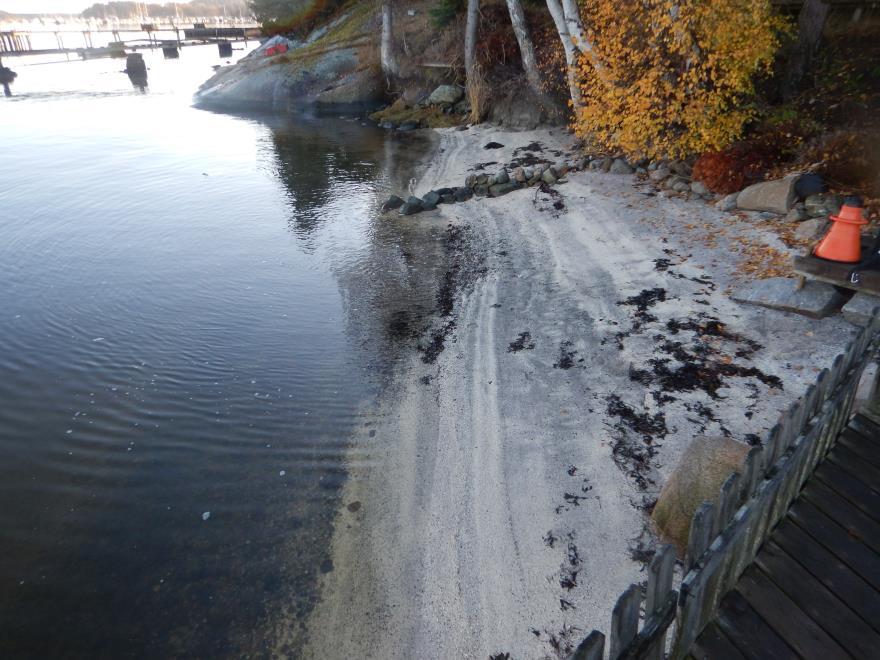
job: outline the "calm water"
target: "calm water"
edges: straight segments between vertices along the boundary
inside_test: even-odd
[[[400,143],[355,120],[296,118],[241,118],[191,108],[191,94],[218,61],[214,47],[185,49],[177,62],[147,54],[151,82],[145,93],[133,88],[117,60],[30,65],[24,59],[6,62],[20,74],[13,99],[0,99],[0,606],[0,657],[261,656],[280,649],[295,654],[301,623],[314,601],[316,575],[330,569],[326,545],[343,475],[342,458],[353,431],[369,423],[368,407],[401,356],[413,348],[397,343],[394,319],[431,308],[430,280],[438,254],[442,228],[412,236],[404,225],[375,218],[376,201],[403,176],[405,158],[423,154],[426,144]]]

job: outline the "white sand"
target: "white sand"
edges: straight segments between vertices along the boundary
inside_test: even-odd
[[[352,448],[351,474],[343,504],[360,503],[339,512],[332,550],[335,569],[323,578],[322,598],[309,623],[309,658],[483,658],[504,651],[517,660],[557,656],[549,637],[569,635],[574,644],[594,628],[608,631],[611,608],[623,588],[642,577],[628,550],[642,533],[646,518],[637,505],[656,494],[686,443],[702,429],[717,435],[721,423],[736,437],[763,432],[840,348],[852,330],[839,318],[822,321],[736,305],[723,294],[736,272],[737,258],[723,248],[703,248],[682,225],[697,220],[711,228],[732,227],[726,215],[703,203],[647,197],[634,186],[634,177],[577,172],[558,188],[567,210],[555,214],[535,207],[535,189],[521,190],[500,199],[474,200],[402,221],[452,223],[467,226],[489,269],[455,304],[457,327],[435,365],[424,365],[417,353],[400,372],[396,387],[375,416],[381,421]],[[728,378],[716,401],[703,392],[676,394],[676,401],[659,406],[646,387],[629,379],[630,367],[643,368],[658,354],[658,338],[668,320],[695,318],[703,312],[765,346],[751,358],[737,361],[781,377],[785,391],[773,390],[751,378]],[[507,132],[475,127],[465,132],[443,131],[437,160],[418,186],[418,192],[462,183],[469,167],[480,161],[510,161],[514,148],[537,140],[550,149],[567,149],[571,138],[562,131]],[[608,413],[608,397],[615,394],[640,413],[664,413],[669,432],[659,443],[646,491],[614,463],[612,449],[620,419]],[[658,318],[618,347],[613,335],[631,328],[634,308],[617,302],[656,286],[667,290],[667,300],[648,310]],[[577,351],[574,369],[555,369],[563,340]],[[536,348],[508,353],[508,345],[526,330]],[[774,239],[737,220],[733,228],[774,244]],[[692,404],[709,405],[719,422],[701,421]],[[671,258],[673,275],[654,269],[657,258]],[[559,582],[576,570],[576,586],[567,590]],[[709,274],[717,286],[714,291],[694,280]],[[481,148],[492,139],[506,146],[493,152]],[[625,440],[640,445],[638,435],[627,429]],[[565,499],[566,493],[586,497],[575,505]],[[693,335],[684,331],[671,339],[689,342]],[[722,350],[737,349],[720,340]],[[431,374],[428,386],[418,379]]]

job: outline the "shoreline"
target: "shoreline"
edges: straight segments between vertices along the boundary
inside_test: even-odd
[[[730,435],[743,441],[767,428],[845,342],[851,329],[840,317],[821,321],[737,305],[724,294],[735,279],[739,257],[731,249],[735,234],[779,248],[775,235],[705,204],[654,196],[628,176],[578,171],[551,193],[526,188],[498,199],[475,200],[392,221],[448,225],[468,237],[460,249],[465,285],[455,289],[442,350],[431,365],[415,350],[371,418],[378,421],[353,441],[349,469],[331,545],[334,570],[322,576],[321,599],[309,619],[307,657],[403,658],[412,656],[482,658],[505,652],[517,659],[555,657],[595,628],[607,631],[611,609],[621,590],[640,578],[641,561],[650,556],[653,541],[645,513],[689,440],[697,434]],[[507,162],[526,148],[550,158],[571,148],[572,138],[560,129],[513,132],[481,126],[464,131],[444,130],[414,193],[460,184],[478,164]],[[735,366],[713,384],[668,382],[656,364],[675,364],[668,347],[700,340]],[[727,332],[705,338],[693,320],[719,320]],[[504,146],[486,151],[489,141]],[[501,165],[484,165],[490,174]]]

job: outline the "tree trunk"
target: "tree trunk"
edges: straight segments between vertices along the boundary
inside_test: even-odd
[[[380,58],[383,72],[387,79],[398,75],[399,71],[394,51],[393,42],[393,22],[392,5],[390,0],[385,0],[382,4],[382,21],[381,44]]]
[[[798,38],[790,53],[784,76],[782,91],[783,98],[788,101],[795,95],[801,82],[809,70],[813,59],[820,44],[830,8],[828,4],[822,0],[805,0],[798,17]]]
[[[520,48],[522,63],[528,83],[536,94],[543,96],[541,77],[537,67],[536,57],[533,45],[528,29],[520,0],[506,0],[513,28]]]
[[[471,77],[475,62],[476,52],[476,43],[479,19],[479,0],[468,0],[467,9],[467,18],[465,38],[465,50],[464,57],[466,74],[468,81]]]
[[[576,30],[580,31],[580,39],[584,45],[589,45],[585,37],[576,2],[567,0],[567,4],[573,4],[576,12],[576,21],[570,20],[565,10],[558,0],[545,0],[552,17],[561,41],[565,54],[567,66],[567,75],[572,105],[575,115],[583,106],[582,95],[580,86],[579,62],[582,48],[578,46],[569,30],[569,25],[574,24]]]

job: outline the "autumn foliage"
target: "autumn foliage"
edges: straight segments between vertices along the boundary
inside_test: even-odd
[[[580,58],[584,107],[576,110],[575,128],[578,133],[593,140],[600,147],[645,157],[680,157],[688,154],[721,150],[739,138],[755,111],[751,104],[755,75],[770,69],[784,22],[773,13],[769,0],[639,0],[622,3],[611,0],[583,0],[583,17],[593,49]]]

